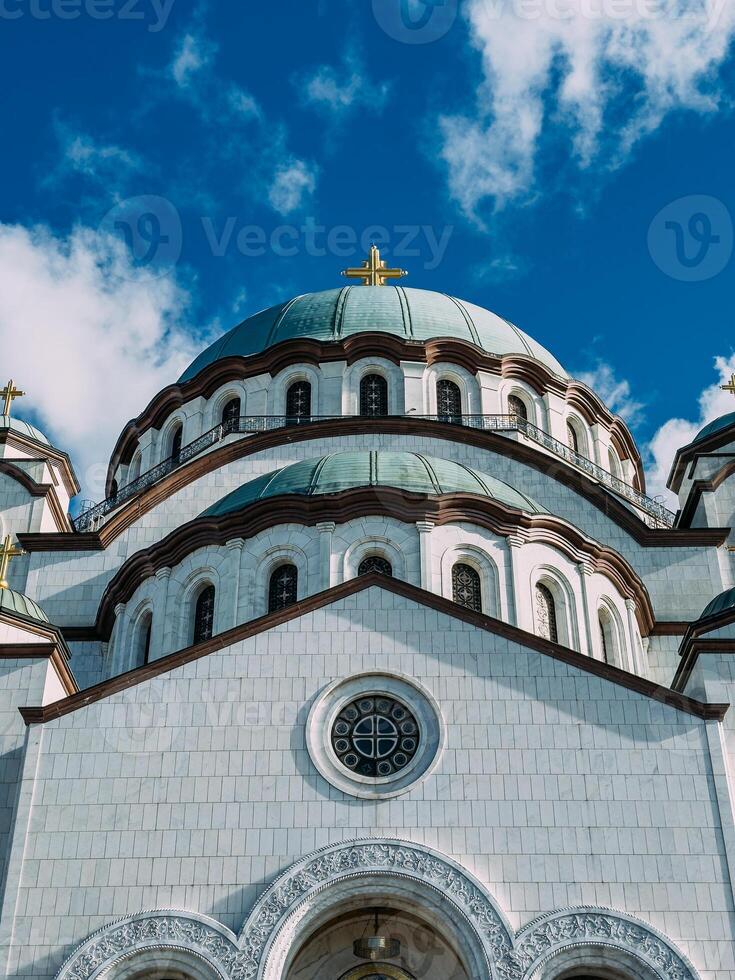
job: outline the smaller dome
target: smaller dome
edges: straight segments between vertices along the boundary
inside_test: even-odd
[[[731,609],[735,609],[735,588],[730,588],[713,599],[707,605],[699,618],[705,619]]]
[[[490,476],[453,461],[407,452],[369,451],[347,451],[296,463],[248,482],[205,511],[201,517],[214,517],[236,512],[257,501],[286,494],[311,496],[337,493],[359,487],[382,486],[425,495],[436,495],[463,492],[489,497],[509,507],[537,514],[547,511],[520,491]]]
[[[704,427],[694,438],[693,443],[702,441],[710,436],[726,429],[731,426],[735,425],[735,411],[722,416],[714,420]]]
[[[0,418],[0,430],[9,430],[34,440],[45,445],[50,445],[48,439],[36,428],[30,424],[20,419],[13,416],[2,415]]]
[[[44,623],[49,623],[48,618],[40,606],[24,594],[7,589],[0,589],[0,611],[34,621]]]

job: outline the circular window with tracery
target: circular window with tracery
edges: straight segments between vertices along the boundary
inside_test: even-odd
[[[312,705],[306,725],[306,742],[311,759],[320,774],[334,786],[348,794],[365,799],[384,799],[404,793],[428,776],[436,764],[444,744],[446,731],[439,707],[431,693],[414,679],[401,674],[367,671],[334,682],[321,691]]]
[[[375,778],[388,777],[403,770],[415,756],[419,746],[419,725],[409,709],[399,702],[389,697],[364,697],[356,700],[344,707],[335,720],[332,730],[332,746],[340,762],[349,770],[362,776]]]

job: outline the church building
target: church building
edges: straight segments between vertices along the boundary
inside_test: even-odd
[[[250,317],[211,345],[124,427],[110,457],[105,500],[69,510],[80,487],[70,456],[22,418],[22,390],[7,384],[0,436],[0,975],[25,980],[735,980],[735,646],[735,411],[710,424],[675,455],[668,484],[679,500],[676,514],[647,495],[641,456],[625,423],[534,339],[498,314],[441,292],[405,287],[375,249],[342,287],[301,295]]]

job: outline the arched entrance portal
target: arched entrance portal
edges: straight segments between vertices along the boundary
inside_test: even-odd
[[[417,980],[470,980],[470,975],[466,969],[453,939],[431,913],[422,917],[421,912],[382,905],[371,908],[363,899],[355,909],[344,911],[317,925],[295,954],[285,975],[286,980]],[[366,940],[372,940],[376,935],[385,941],[383,950],[377,950],[373,959],[362,946]]]

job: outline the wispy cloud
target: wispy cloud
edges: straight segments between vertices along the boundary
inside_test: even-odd
[[[676,450],[688,444],[706,424],[723,415],[735,410],[735,403],[731,395],[721,390],[720,385],[728,382],[735,371],[735,354],[716,357],[714,363],[718,376],[717,381],[705,388],[700,394],[698,401],[698,414],[694,419],[672,418],[659,427],[646,448],[648,466],[647,481],[649,494],[662,494],[673,507],[676,503],[675,497],[666,489],[666,483]]]
[[[630,426],[634,426],[642,422],[644,404],[634,398],[628,381],[618,377],[612,365],[600,360],[593,370],[579,373],[578,379],[589,386],[605,403],[611,411],[618,415]]]
[[[353,112],[365,110],[379,114],[383,112],[390,97],[391,85],[386,81],[378,82],[370,78],[361,60],[355,52],[349,52],[345,57],[339,69],[328,65],[322,65],[312,72],[296,78],[295,82],[304,104],[310,106],[334,119],[338,120]]]
[[[107,200],[116,199],[127,193],[131,183],[147,166],[140,155],[113,142],[102,142],[58,117],[54,120],[54,127],[59,147],[59,160],[42,179],[42,185],[47,188],[58,188],[74,178],[82,178],[89,192]]]
[[[285,217],[301,208],[306,200],[311,198],[316,188],[316,170],[308,165],[303,161],[294,159],[278,168],[275,174],[268,193],[268,198],[272,207],[280,214]]]
[[[155,393],[173,381],[195,355],[203,340],[194,341],[185,326],[190,293],[172,276],[152,282],[137,281],[137,273],[120,241],[80,227],[67,237],[59,237],[47,228],[0,224],[0,341],[6,370],[21,382],[29,396],[17,405],[18,414],[28,410],[57,446],[69,452],[84,486],[82,493],[95,499],[103,495],[106,462],[118,433],[129,418],[134,417]]]
[[[481,223],[481,212],[489,205],[498,210],[512,200],[524,199],[535,190],[537,157],[548,141],[560,141],[567,146],[572,166],[580,170],[614,168],[624,162],[640,139],[657,128],[670,112],[683,108],[709,113],[722,102],[717,75],[729,52],[735,33],[735,5],[727,0],[699,0],[693,3],[670,0],[654,5],[643,3],[591,5],[584,0],[571,0],[561,5],[551,0],[530,4],[517,0],[468,0],[466,7],[473,47],[481,54],[482,73],[469,111],[446,113],[440,120],[443,159],[447,167],[451,194],[468,216]]]
[[[196,78],[202,74],[210,65],[217,51],[217,46],[199,34],[187,33],[178,41],[169,69],[174,82],[179,88],[188,90],[195,84]]]

